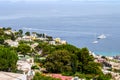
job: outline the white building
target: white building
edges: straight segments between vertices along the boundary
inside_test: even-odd
[[[16,47],[20,44],[16,41],[8,40],[5,40],[6,43],[9,43],[7,44],[13,47]]]
[[[55,42],[60,43],[61,41],[61,39],[59,38],[55,38],[55,40],[54,38]]]
[[[55,41],[49,41],[49,44],[54,45],[56,45]]]
[[[27,73],[30,69],[31,71],[31,67],[32,65],[25,61],[19,60],[18,59],[17,65],[17,69],[20,70],[21,70]]]
[[[0,80],[27,80],[27,76],[25,74],[21,74],[8,72],[0,72]]]
[[[36,43],[33,43],[35,44],[30,45],[33,49],[40,44]]]
[[[23,72],[28,73],[29,70],[30,72],[32,65],[34,65],[34,58],[32,58],[28,56],[24,57],[23,55],[17,55],[19,56],[19,60],[17,62],[17,69],[20,70],[25,71]]]
[[[11,31],[5,31],[3,32],[9,35],[11,34]]]
[[[23,38],[19,37],[15,40],[17,41],[21,41],[22,39]]]
[[[60,43],[62,44],[66,44],[68,43],[64,40],[61,40]]]
[[[26,36],[26,35],[22,37],[22,40],[27,41],[32,41],[31,36]]]

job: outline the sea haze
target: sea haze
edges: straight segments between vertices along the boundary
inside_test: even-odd
[[[88,47],[89,49],[97,54],[112,56],[119,55],[120,53],[120,32],[119,34],[120,26],[120,13],[119,9],[120,7],[120,3],[119,1],[117,2],[112,1],[108,2],[109,1],[102,2],[92,1],[83,1],[78,2],[74,1],[52,1],[30,2],[26,2],[23,0],[24,1],[14,2],[8,2],[2,1],[0,4],[0,11],[1,9],[0,18],[0,26],[3,27],[12,27],[14,31],[15,30],[22,29],[25,31],[35,31],[41,33],[45,33],[50,35],[54,37],[59,37],[64,40],[67,40],[67,42],[81,48],[82,47]],[[95,41],[100,34],[104,34],[107,38],[99,40],[97,44],[93,44],[92,42]]]

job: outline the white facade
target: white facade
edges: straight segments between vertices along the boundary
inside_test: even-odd
[[[0,72],[0,80],[27,80],[27,76],[25,74],[21,74],[8,72]]]
[[[49,41],[49,44],[54,45],[56,45],[55,41]]]
[[[27,71],[31,70],[31,66],[32,66],[29,62],[20,60],[18,60],[17,65],[17,69],[20,70],[24,71],[25,72],[29,72]]]
[[[32,41],[31,36],[24,36],[23,35],[22,40],[27,41]]]
[[[3,31],[7,34],[10,35],[12,33],[9,31]]]
[[[13,47],[17,47],[19,44],[17,41],[7,40],[4,41],[9,44],[9,45]]]

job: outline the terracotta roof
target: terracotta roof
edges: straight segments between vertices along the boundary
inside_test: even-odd
[[[63,76],[60,74],[50,74],[50,76],[54,78],[58,78],[62,80],[72,80],[73,77],[71,76]]]

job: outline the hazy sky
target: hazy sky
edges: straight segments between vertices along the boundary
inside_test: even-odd
[[[96,16],[103,15],[116,15],[120,14],[120,10],[119,12],[120,7],[120,3],[119,3],[120,1],[116,0],[0,0],[0,20],[5,19],[14,19],[24,17],[43,17],[50,16],[48,17],[57,16],[88,16],[93,15],[91,16],[96,15]]]
[[[0,0],[1,1],[9,1],[13,2],[22,1],[29,1],[27,2],[32,1],[120,1],[118,0]]]
[[[84,2],[90,2],[90,1],[94,2],[98,1],[97,2],[99,1],[102,2],[100,1],[105,2],[115,1],[120,2],[119,0],[0,0],[2,2],[15,2],[13,3],[20,2],[62,2],[60,1],[65,2],[75,2],[73,1],[77,2],[75,1],[79,2],[77,1]]]

